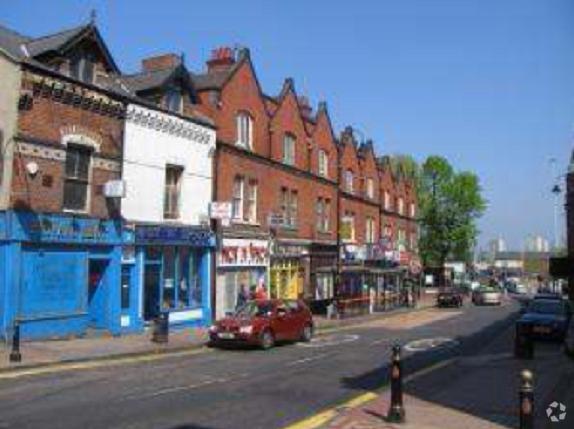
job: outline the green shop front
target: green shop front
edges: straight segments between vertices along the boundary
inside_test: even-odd
[[[134,299],[137,312],[128,311],[122,315],[122,326],[141,329],[153,322],[162,312],[169,312],[169,323],[173,327],[206,326],[211,323],[212,315],[210,293],[211,277],[211,263],[215,246],[215,236],[208,228],[185,226],[159,225],[134,225],[134,242],[124,244],[122,259],[122,287],[129,290],[131,285],[136,285],[135,289],[139,292]],[[133,310],[134,304],[127,307]]]

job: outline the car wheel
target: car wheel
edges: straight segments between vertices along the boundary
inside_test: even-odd
[[[313,334],[313,329],[311,325],[307,324],[308,325],[305,325],[301,333],[301,335],[300,337],[302,342],[310,342],[312,338]]]
[[[265,350],[271,349],[274,345],[275,343],[275,339],[273,334],[270,330],[266,330],[262,332],[260,339],[260,344],[262,349]]]

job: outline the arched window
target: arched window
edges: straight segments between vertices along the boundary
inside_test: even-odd
[[[253,122],[251,117],[248,113],[244,112],[239,112],[236,117],[237,140],[236,144],[245,148],[250,149],[252,148],[253,132]]]

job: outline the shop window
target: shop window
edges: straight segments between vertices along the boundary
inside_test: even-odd
[[[252,119],[248,113],[242,112],[237,115],[236,120],[237,136],[237,140],[236,144],[245,148],[250,149],[252,148],[253,130]]]
[[[180,197],[181,181],[183,172],[183,168],[179,166],[167,165],[165,172],[165,182],[164,205],[164,218],[169,219],[178,219],[180,215]]]
[[[89,173],[91,153],[91,149],[84,146],[68,144],[66,152],[63,206],[64,210],[83,211],[87,211]]]
[[[328,177],[328,156],[326,151],[322,149],[320,151],[319,149],[318,157],[319,175],[326,178]]]
[[[147,246],[145,249],[145,254],[146,262],[161,262],[162,255],[162,251],[160,247],[154,246]]]
[[[169,246],[164,248],[163,257],[163,308],[170,309],[175,308],[176,304],[176,256],[175,247]]]
[[[322,274],[317,274],[316,286],[315,293],[315,298],[318,300],[323,300],[332,298],[334,294],[333,291],[333,275],[324,273]]]
[[[190,284],[190,306],[194,307],[196,306],[200,306],[202,302],[203,296],[199,274],[200,268],[200,258],[197,253],[193,252],[190,257],[190,268],[189,272]]]
[[[192,276],[190,276],[190,252],[188,248],[184,247],[179,248],[178,260],[179,266],[178,272],[179,276],[177,284],[177,308],[183,308],[189,306],[190,298],[190,285],[192,280]]]
[[[295,165],[295,143],[296,141],[293,135],[289,134],[285,134],[283,141],[283,163],[290,165]]]
[[[132,265],[122,265],[121,274],[121,309],[125,310],[130,308],[130,291],[131,275]]]

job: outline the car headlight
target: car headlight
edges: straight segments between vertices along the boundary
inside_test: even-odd
[[[216,333],[218,330],[217,326],[215,325],[213,325],[209,327],[209,332],[212,333]]]
[[[241,334],[250,335],[251,335],[253,331],[253,326],[251,325],[247,325],[249,326],[244,326],[240,327],[239,333],[240,332]]]

